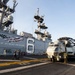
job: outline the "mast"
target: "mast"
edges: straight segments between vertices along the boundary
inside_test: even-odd
[[[37,13],[34,17],[34,18],[37,22],[38,23],[37,28],[35,31],[36,35],[37,33],[37,38],[38,40],[42,40],[45,41],[46,39],[50,39],[51,37],[51,35],[45,30],[48,28],[45,24],[44,22],[43,24],[44,18],[43,17],[45,16],[40,16],[39,13],[39,7],[37,10]],[[44,30],[44,32],[41,31]]]
[[[2,30],[3,31],[6,26],[7,30],[13,22],[13,18],[12,14],[15,12],[15,8],[17,5],[16,0],[13,0],[13,8],[11,8],[6,4],[11,0],[0,0],[0,30]]]

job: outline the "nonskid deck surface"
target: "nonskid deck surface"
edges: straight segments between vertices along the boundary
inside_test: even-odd
[[[49,70],[51,70],[52,69],[53,71],[51,71],[52,74],[51,75],[53,75],[53,73],[58,73],[59,72],[59,74],[54,74],[54,75],[65,75],[65,73],[69,72],[69,71],[72,72],[73,69],[75,68],[75,61],[71,63],[66,63],[65,65],[64,63],[61,62],[55,62],[55,63],[52,63],[50,61],[47,60],[45,62],[40,62],[40,63],[37,62],[37,63],[33,64],[24,65],[24,64],[23,65],[18,65],[18,64],[12,66],[4,66],[7,67],[5,69],[3,67],[2,68],[0,67],[0,73],[3,73],[3,75],[4,75],[4,73],[8,73],[6,75],[10,75],[11,71],[13,73],[16,71],[19,73],[19,71],[26,70],[30,68],[36,68],[36,66],[41,67],[42,64],[44,66],[44,65],[47,66],[46,69],[49,67],[51,68]],[[56,71],[54,71],[55,68],[58,67],[59,70]],[[61,70],[60,69],[62,67],[62,71],[65,71],[61,73]],[[46,65],[49,65],[49,66]],[[18,70],[20,70],[18,71]],[[15,66],[15,67],[14,67]],[[43,67],[44,68],[44,67]],[[65,70],[64,70],[65,69]],[[46,72],[46,71],[45,71]],[[74,74],[75,74],[75,73]],[[67,75],[67,74],[66,74]]]
[[[11,71],[12,73],[12,71],[16,71],[29,68],[38,66],[46,64],[58,64],[64,66],[62,65],[71,66],[75,67],[75,60],[71,60],[66,63],[60,62],[54,62],[56,63],[49,62],[51,61],[47,59],[49,58],[37,58],[31,59],[31,56],[29,60],[28,58],[30,57],[26,57],[26,58],[25,60],[25,56],[24,59],[20,60],[15,60],[5,59],[1,60],[0,58],[0,73],[5,73],[3,72],[7,73]]]
[[[34,56],[30,57],[28,56],[29,57],[25,56],[24,57],[17,59],[0,59],[0,67],[8,66],[13,65],[25,65],[33,63],[36,63],[48,61],[50,62],[50,60],[45,56],[38,56],[32,57]],[[71,59],[67,61],[69,62],[67,63],[75,63],[75,59]]]
[[[41,57],[37,58],[29,57],[26,56],[25,58],[25,56],[21,59],[22,58],[18,59],[0,59],[0,70],[9,69],[9,68],[13,68],[17,67],[30,65],[40,63],[48,61],[48,58],[43,57],[45,58],[42,57],[40,58]]]

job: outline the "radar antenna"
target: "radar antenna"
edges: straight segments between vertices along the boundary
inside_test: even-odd
[[[37,8],[37,13],[34,17],[35,21],[36,20],[38,24],[37,26],[38,28],[39,29],[35,30],[35,33],[37,34],[37,38],[38,40],[42,40],[45,41],[48,37],[48,39],[52,37],[51,36],[46,30],[48,28],[45,24],[44,22],[43,24],[44,18],[44,16],[40,16],[39,13],[39,8]],[[45,30],[44,33],[41,31]]]
[[[37,15],[39,15],[39,8],[37,8]]]
[[[11,0],[0,0],[0,30],[4,30],[5,26],[6,28],[10,27],[10,26],[13,22],[13,16],[10,14],[13,14],[15,12],[15,8],[17,5],[18,4],[16,0],[13,0],[13,8],[12,8],[6,4]]]
[[[15,7],[19,4],[15,1],[17,0],[13,0],[13,9],[15,12]]]
[[[9,0],[0,0],[0,2],[2,2],[6,5],[7,4]]]

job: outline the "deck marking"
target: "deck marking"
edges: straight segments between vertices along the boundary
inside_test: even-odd
[[[42,62],[42,63],[47,61],[49,59],[37,59],[33,60],[28,60],[18,61],[16,60],[9,62],[10,61],[6,62],[0,63],[1,68],[3,66],[7,66],[19,64],[20,65],[27,64],[33,62]]]
[[[24,57],[22,58],[32,59],[36,59],[38,58],[28,57]]]
[[[24,69],[30,68],[38,66],[43,65],[50,63],[51,62],[44,62],[46,63],[42,63],[31,65],[20,67],[8,69],[4,70],[0,70],[0,73],[4,73],[11,72]]]
[[[19,60],[14,60],[4,59],[0,59],[0,61],[21,61]]]

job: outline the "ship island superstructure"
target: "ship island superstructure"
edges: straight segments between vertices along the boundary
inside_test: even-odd
[[[15,12],[15,7],[16,7],[18,3],[17,4],[16,0],[13,0],[13,6],[11,9],[8,5],[8,2],[11,0],[0,0],[0,56],[7,55],[7,56],[9,55],[13,55],[15,51],[19,52],[25,55],[31,55],[29,54],[34,55],[41,55],[46,53],[46,49],[47,49],[49,43],[52,42],[51,37],[51,35],[46,30],[48,27],[45,26],[45,23],[42,22],[44,21],[43,17],[40,17],[39,14],[35,15],[34,17],[36,20],[38,24],[38,28],[39,29],[35,30],[36,35],[37,33],[37,38],[33,37],[34,36],[30,33],[25,32],[21,32],[21,34],[19,35],[17,34],[17,30],[13,29],[12,30],[13,18],[12,14]],[[43,33],[41,31],[42,29],[46,31]]]
[[[38,24],[38,26],[37,24],[38,28],[39,29],[35,30],[36,35],[37,33],[37,38],[38,40],[42,40],[45,41],[47,39],[51,39],[51,34],[50,36],[49,32],[46,31],[47,27],[48,28],[45,24],[44,22],[43,24],[44,18],[44,16],[40,16],[39,13],[39,9],[38,7],[37,13],[38,14],[33,17],[36,19],[36,20]],[[43,30],[45,30],[44,32],[40,32]]]

